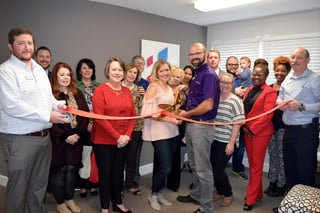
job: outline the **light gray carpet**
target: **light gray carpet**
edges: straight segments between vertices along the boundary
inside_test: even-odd
[[[178,192],[173,192],[168,189],[164,190],[164,196],[169,200],[173,202],[173,206],[169,207],[163,206],[161,212],[170,213],[191,213],[199,207],[192,204],[186,204],[176,201],[176,197],[179,195],[187,195],[189,191],[188,187],[190,183],[190,173],[185,169],[182,173],[182,177],[181,186]],[[157,212],[150,207],[147,201],[147,196],[150,192],[151,182],[151,174],[141,177],[140,188],[142,192],[142,196],[135,196],[128,192],[125,191],[124,204],[135,213],[149,213]],[[220,200],[214,203],[214,212],[219,213],[219,212],[230,213],[244,212],[242,208],[244,203],[244,198],[246,193],[246,189],[248,181],[239,179],[232,175],[228,167],[227,170],[233,188],[234,200],[230,207],[219,207]],[[75,198],[76,203],[80,206],[82,213],[99,213],[100,205],[98,197],[92,197],[89,193],[87,198],[80,198],[79,193],[76,191]],[[273,208],[279,204],[284,197],[272,198],[265,195],[264,198],[255,205],[251,212],[254,213],[271,213]],[[46,201],[46,205],[49,213],[56,213],[56,202],[49,196]],[[268,185],[268,179],[266,174],[264,174],[263,178],[264,190]]]

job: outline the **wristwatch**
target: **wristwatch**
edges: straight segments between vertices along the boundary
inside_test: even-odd
[[[303,103],[300,103],[299,107],[298,108],[299,111],[304,111],[305,110],[304,107]]]

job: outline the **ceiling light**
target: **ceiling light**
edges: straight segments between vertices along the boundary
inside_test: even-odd
[[[203,12],[207,12],[226,8],[233,7],[246,4],[257,2],[263,0],[197,0],[194,4],[194,8]]]

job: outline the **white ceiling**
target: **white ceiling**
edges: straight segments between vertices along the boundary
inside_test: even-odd
[[[320,0],[266,0],[259,2],[217,11],[207,12],[201,12],[193,8],[193,3],[196,0],[89,0],[128,8],[152,14],[170,18],[182,21],[199,25],[206,26],[219,23],[263,17],[304,11],[316,9],[320,9]],[[320,22],[320,20],[311,20],[316,21]]]

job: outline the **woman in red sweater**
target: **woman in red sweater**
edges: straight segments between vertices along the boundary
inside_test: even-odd
[[[109,120],[95,119],[92,128],[91,139],[94,144],[93,148],[99,172],[100,188],[100,193],[101,213],[108,213],[109,204],[111,199],[113,211],[132,213],[123,204],[121,194],[123,172],[128,150],[128,144],[136,121],[135,119],[127,120]],[[135,116],[136,114],[134,105],[131,94],[129,89],[121,85],[121,82],[124,76],[125,65],[122,59],[114,57],[109,59],[105,68],[105,75],[107,79],[107,82],[98,86],[95,90],[92,100],[94,114],[97,114],[122,117]]]

